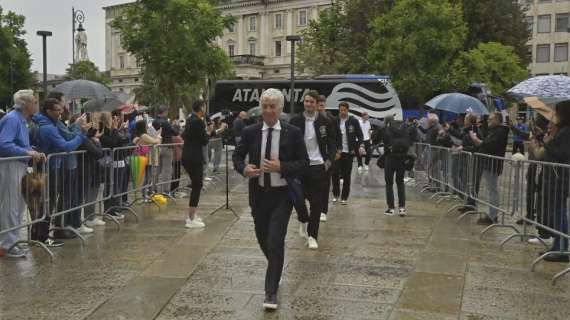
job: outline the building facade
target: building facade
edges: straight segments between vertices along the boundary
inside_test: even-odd
[[[331,6],[332,0],[223,0],[219,6],[223,14],[235,17],[236,22],[231,30],[225,30],[223,36],[217,40],[218,45],[225,50],[234,66],[236,77],[243,79],[281,79],[290,77],[291,44],[284,39],[288,35],[299,35],[308,25],[310,20],[318,19],[319,12]],[[142,77],[135,57],[129,54],[121,45],[121,36],[118,30],[112,28],[111,23],[115,17],[120,16],[129,3],[106,7],[105,46],[106,50],[105,63],[112,82],[110,86],[112,90],[132,94],[134,89],[142,84]]]
[[[530,56],[532,54],[532,61],[528,68],[532,75],[562,74],[567,75],[569,72],[569,49],[570,35],[569,31],[570,11],[570,0],[520,0],[521,4],[526,6],[527,10],[526,20],[529,28],[532,32],[531,36],[527,44]]]

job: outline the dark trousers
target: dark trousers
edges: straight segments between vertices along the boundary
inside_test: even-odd
[[[57,207],[59,213],[79,206],[83,190],[80,189],[78,178],[77,169],[64,169],[60,170],[61,186],[61,192],[59,196],[60,198]],[[73,210],[63,215],[63,222],[59,219],[58,225],[70,226],[74,228],[79,228],[81,225],[81,210]]]
[[[512,153],[514,154],[518,152],[517,151],[524,155],[525,154],[524,147],[524,142],[513,141],[513,149]]]
[[[271,188],[267,191],[259,189],[255,190],[253,196],[255,199],[253,203],[252,212],[255,228],[256,236],[261,249],[268,261],[265,282],[265,294],[276,294],[278,289],[280,279],[283,272],[285,239],[292,209],[292,203],[289,197],[287,187],[280,188]]]
[[[362,167],[363,163],[363,158],[365,159],[364,164],[369,165],[372,153],[371,150],[371,144],[370,140],[365,140],[364,143],[366,153],[365,157],[359,154],[357,156],[358,167]]]
[[[344,200],[348,199],[350,192],[351,178],[351,174],[354,155],[347,153],[342,153],[340,159],[336,161],[336,165],[335,169],[333,173],[333,194],[336,199],[341,195],[341,199]],[[340,189],[340,180],[341,176],[343,180],[342,195]]]
[[[473,170],[473,182],[472,189],[473,187],[472,194],[476,197],[477,197],[479,192],[481,180],[483,174],[482,163],[479,159],[474,161],[475,167],[471,170]],[[466,202],[466,204],[470,206],[477,207],[477,203],[473,197],[469,196]]]
[[[385,167],[385,173],[386,193],[387,203],[389,208],[394,209],[394,193],[393,189],[394,179],[394,175],[397,188],[398,196],[398,201],[400,209],[405,207],[405,186],[404,182],[405,168],[403,163],[403,159],[391,156],[388,156],[386,160]]]
[[[327,176],[324,165],[312,165],[307,171],[302,180],[303,188],[306,198],[309,202],[310,205],[308,221],[308,235],[316,239],[317,240],[321,213],[323,206],[323,197],[322,193],[325,192],[325,187],[327,184]]]
[[[327,214],[328,212],[329,200],[332,175],[333,168],[332,167],[324,174],[326,175],[325,180],[324,189],[321,195],[322,195],[322,203],[321,201],[322,207],[322,213]]]
[[[189,203],[189,207],[197,207],[199,203],[200,196],[203,185],[204,168],[204,164],[201,162],[197,162],[183,161],[182,164],[189,176],[191,181],[191,191]]]
[[[176,191],[179,187],[180,182],[181,170],[182,164],[181,166],[181,161],[174,161],[173,164],[173,181],[171,184],[171,189],[170,187],[171,192],[172,192]]]
[[[119,210],[118,208],[108,212],[105,211],[113,207],[120,207],[124,199],[122,196],[113,196],[127,191],[128,187],[129,177],[128,167],[119,167],[117,168],[110,168],[106,169],[106,174],[110,174],[110,170],[114,170],[113,175],[113,185],[111,188],[111,179],[108,177],[106,180],[104,193],[106,198],[111,192],[112,197],[104,201],[104,206],[105,212],[111,214],[116,214]]]

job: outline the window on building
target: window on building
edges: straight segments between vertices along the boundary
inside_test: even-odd
[[[283,28],[283,15],[279,13],[277,14],[275,14],[275,29],[278,30],[282,30]]]
[[[250,42],[249,43],[249,51],[250,55],[251,55],[255,56],[256,54],[256,42],[252,41]]]
[[[232,24],[228,27],[228,31],[231,33],[235,32],[235,26],[236,25]]]
[[[275,41],[275,56],[282,56],[282,42],[280,41]]]
[[[543,44],[541,45],[537,45],[536,50],[536,62],[539,63],[546,63],[550,62],[550,44]]]
[[[540,33],[550,33],[551,31],[551,15],[539,15],[538,17],[537,28],[537,32]]]
[[[125,55],[119,55],[119,65],[120,69],[124,69],[126,64],[126,59]]]
[[[555,32],[568,32],[569,22],[570,15],[568,13],[564,13],[562,14],[556,14]]]
[[[568,61],[568,43],[557,43],[556,45],[555,43],[554,54],[554,61],[557,62],[564,62]]]
[[[135,78],[134,80],[135,82],[139,82],[139,78]]]
[[[301,26],[305,26],[307,23],[307,10],[300,10],[299,13],[298,25]]]
[[[235,55],[235,47],[232,43],[231,45],[228,45],[228,55],[231,57]]]
[[[249,30],[250,32],[254,32],[256,31],[256,27],[257,21],[256,16],[250,16],[249,19]]]
[[[120,84],[121,83],[123,82],[123,79],[120,79],[118,80]]]
[[[532,45],[528,45],[526,46],[527,50],[527,55],[529,59],[529,61],[533,61],[534,60],[533,57],[533,47]]]

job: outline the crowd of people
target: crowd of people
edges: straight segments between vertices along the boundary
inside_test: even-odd
[[[150,201],[152,194],[158,193],[173,197],[179,186],[181,167],[189,173],[192,189],[186,223],[186,228],[205,228],[204,223],[196,213],[203,181],[209,160],[208,152],[213,149],[213,171],[218,171],[221,156],[220,137],[228,126],[215,121],[206,121],[204,101],[198,100],[192,107],[192,114],[184,127],[184,121],[171,121],[167,119],[168,106],[160,107],[154,120],[135,111],[124,115],[120,111],[76,114],[70,114],[66,99],[62,93],[53,91],[49,93],[39,109],[33,90],[20,90],[14,94],[14,107],[0,121],[0,185],[16,187],[2,193],[0,201],[0,230],[11,230],[1,237],[0,256],[15,257],[25,257],[28,251],[27,247],[16,243],[20,240],[18,227],[22,224],[27,204],[33,223],[30,236],[32,240],[41,242],[48,247],[60,247],[64,245],[63,240],[94,232],[94,227],[106,225],[105,221],[96,212],[97,197],[103,195],[103,211],[118,220],[124,219],[121,209],[128,199],[129,184],[133,187],[128,161],[130,156],[140,156],[149,158],[145,171],[142,194],[146,202]],[[47,184],[48,196],[43,193],[43,186],[36,186],[35,192],[27,182],[28,166],[46,180],[39,183]],[[45,208],[44,197],[49,197],[49,207]]]

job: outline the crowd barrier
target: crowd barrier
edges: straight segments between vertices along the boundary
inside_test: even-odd
[[[44,162],[33,162],[31,157],[20,157],[0,158],[0,181],[14,187],[7,188],[0,203],[0,239],[8,236],[19,239],[21,231],[27,229],[27,239],[18,240],[8,250],[23,243],[40,247],[53,259],[54,255],[43,241],[56,232],[69,232],[79,239],[83,245],[87,239],[78,231],[88,220],[98,217],[111,221],[120,229],[124,213],[128,213],[137,223],[139,219],[136,204],[150,204],[162,209],[155,197],[159,193],[175,203],[175,192],[181,197],[189,197],[190,180],[181,164],[182,143],[148,146],[129,146],[110,149],[84,150],[49,154]],[[215,183],[205,183],[202,192],[207,193],[212,186],[224,179],[225,175],[220,173],[207,178]],[[19,214],[8,214],[12,210]]]
[[[499,248],[502,249],[510,240],[518,238],[523,241],[533,238],[537,239],[549,250],[549,246],[542,238],[559,237],[560,245],[553,251],[548,251],[532,262],[531,271],[547,257],[555,254],[569,256],[568,244],[570,237],[568,226],[568,196],[570,189],[570,165],[495,156],[477,153],[470,153],[454,148],[447,148],[418,143],[413,147],[417,157],[415,166],[416,178],[416,187],[423,192],[434,192],[430,199],[437,199],[438,203],[445,200],[454,201],[454,205],[449,209],[448,213],[456,212],[461,207],[463,212],[457,219],[458,224],[466,216],[474,214],[492,219],[492,223],[481,231],[480,238],[494,228],[507,228],[515,232],[500,242]],[[553,276],[553,285],[561,277],[570,272],[570,267]],[[522,221],[522,230],[515,224],[517,220]],[[530,225],[537,229],[538,235],[531,231]]]

